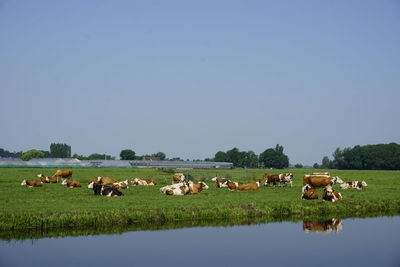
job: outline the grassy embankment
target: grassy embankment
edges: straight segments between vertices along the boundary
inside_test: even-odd
[[[60,184],[45,184],[39,188],[29,188],[20,186],[22,179],[34,179],[36,174],[52,175],[56,169],[20,168],[2,168],[0,172],[0,231],[10,230],[62,228],[79,228],[113,226],[163,225],[181,221],[208,221],[212,225],[212,221],[252,221],[263,222],[270,221],[311,219],[318,218],[368,216],[400,214],[400,171],[347,171],[331,170],[332,175],[339,175],[344,181],[365,180],[369,186],[366,190],[342,190],[335,186],[345,196],[342,202],[330,203],[321,200],[309,201],[300,200],[303,175],[312,171],[303,169],[274,171],[273,173],[290,172],[294,173],[294,187],[262,187],[259,191],[231,192],[226,189],[214,188],[209,180],[217,174],[221,176],[229,176],[232,180],[244,182],[261,178],[265,170],[185,170],[184,173],[189,173],[196,180],[205,180],[211,188],[198,195],[176,196],[166,196],[160,193],[158,188],[170,183],[172,175],[158,170],[148,169],[73,169],[73,178],[82,182],[83,188],[68,189]],[[137,177],[154,179],[160,184],[156,186],[142,187],[131,187],[123,191],[125,196],[118,198],[94,196],[93,191],[87,188],[87,181],[98,176],[106,176],[121,180]],[[318,194],[322,195],[321,188]]]

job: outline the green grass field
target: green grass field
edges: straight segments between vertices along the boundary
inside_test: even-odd
[[[263,187],[257,191],[230,192],[227,188],[214,188],[209,180],[217,175],[221,177],[229,177],[232,181],[249,182],[262,177],[265,170],[254,169],[250,170],[182,170],[178,171],[190,175],[193,180],[204,180],[211,188],[198,195],[168,196],[161,194],[158,189],[163,186],[171,183],[172,174],[154,169],[110,168],[73,169],[73,178],[80,181],[83,187],[70,189],[58,184],[46,184],[38,188],[28,188],[19,185],[23,179],[38,179],[35,174],[42,173],[50,177],[56,169],[22,168],[0,168],[0,230],[67,228],[75,229],[89,227],[122,226],[162,224],[186,221],[244,220],[254,218],[265,218],[262,220],[296,220],[320,217],[344,217],[389,215],[400,214],[400,171],[357,171],[329,170],[332,175],[341,177],[344,181],[365,180],[369,186],[366,190],[340,190],[339,186],[334,187],[344,195],[344,201],[332,203],[325,202],[320,199],[312,201],[300,200],[303,175],[315,171],[303,169],[275,170],[269,173],[293,172],[294,176],[294,187]],[[98,176],[106,176],[121,180],[136,178],[153,178],[159,185],[145,187],[131,186],[123,191],[125,196],[113,198],[94,195],[92,190],[87,188],[87,181]],[[318,189],[319,195],[322,196],[322,189]]]

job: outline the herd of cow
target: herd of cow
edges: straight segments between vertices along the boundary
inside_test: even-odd
[[[345,182],[337,176],[333,177],[328,173],[314,173],[303,176],[303,185],[301,195],[301,200],[309,200],[318,199],[317,188],[323,188],[323,192],[322,199],[333,202],[344,199],[341,193],[333,189],[333,184],[339,184],[341,189],[346,189],[350,188],[361,189],[368,186],[365,181],[361,181]],[[292,187],[293,173],[274,174],[264,173],[263,180],[259,179],[255,182],[247,183],[234,182],[227,178],[223,178],[215,177],[210,180],[214,182],[214,186],[218,188],[227,188],[232,191],[256,190],[260,189],[261,185],[268,186],[285,186],[290,185]],[[172,177],[172,184],[160,188],[159,191],[166,195],[180,195],[199,194],[202,190],[206,190],[210,187],[204,182],[196,182],[187,180],[183,173],[175,173]],[[124,195],[119,189],[126,189],[130,186],[128,180],[122,181],[118,181],[112,178],[100,176],[88,182],[88,188],[93,190],[95,195],[110,196],[108,197]],[[81,187],[81,182],[72,179],[72,170],[57,170],[53,176],[48,177],[42,174],[38,174],[39,180],[23,180],[20,186],[39,187],[46,183],[58,183],[60,178],[62,180],[61,184],[67,186],[68,188]],[[158,184],[154,180],[148,179],[134,178],[129,182],[134,186],[150,186]]]

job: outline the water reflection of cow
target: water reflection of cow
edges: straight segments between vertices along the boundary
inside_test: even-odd
[[[342,230],[343,225],[342,224],[342,220],[333,218],[332,219],[324,221],[304,221],[303,224],[303,230],[306,232],[325,232],[329,233],[332,232],[336,232]]]

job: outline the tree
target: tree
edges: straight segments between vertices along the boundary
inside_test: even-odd
[[[34,158],[44,158],[45,153],[44,152],[40,150],[32,149],[27,151],[22,154],[21,159],[25,161],[28,161]]]
[[[155,157],[160,159],[161,160],[165,160],[166,158],[166,154],[162,152],[158,152],[154,154],[152,154],[152,157]]]
[[[388,144],[380,144],[360,146],[358,145],[352,148],[344,148],[342,151],[339,147],[334,151],[333,156],[334,157],[333,164],[334,168],[341,169],[360,169],[383,170],[400,170],[400,145],[395,143],[390,143]]]
[[[71,156],[71,146],[70,146],[66,144],[56,143],[52,143],[50,146],[50,157],[59,158],[70,158]]]
[[[286,168],[289,166],[289,160],[288,156],[283,153],[283,147],[278,144],[275,148],[275,149],[271,148],[266,150],[260,154],[259,159],[259,160],[265,167],[270,168],[275,168],[279,169]]]
[[[227,151],[226,154],[226,161],[229,162],[234,163],[232,164],[236,167],[241,167],[239,163],[241,161],[241,157],[238,147],[237,149],[236,147],[232,149]]]
[[[125,149],[120,152],[120,159],[123,160],[134,160],[136,159],[136,155],[134,151],[130,149]]]
[[[214,159],[214,161],[217,162],[227,162],[227,156],[225,152],[219,151],[215,154]]]
[[[257,168],[258,166],[258,156],[252,151],[248,151],[246,152],[242,152],[242,167],[249,168]]]
[[[324,169],[329,169],[329,168],[331,164],[331,162],[327,156],[324,156],[322,160],[321,168]]]
[[[320,167],[318,163],[314,163],[313,168],[318,169],[320,169]]]
[[[297,163],[297,165],[296,163],[294,167],[297,168],[303,168],[303,165],[301,163]]]

